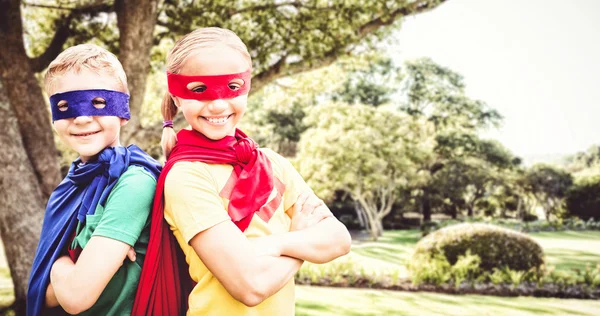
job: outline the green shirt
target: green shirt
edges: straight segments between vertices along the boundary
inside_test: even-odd
[[[134,247],[136,254],[136,261],[132,262],[127,258],[109,282],[97,301],[92,307],[79,315],[130,315],[134,300],[149,239],[150,221],[150,214],[156,186],[156,181],[143,167],[131,166],[121,176],[109,195],[104,207],[98,205],[94,215],[87,215],[84,224],[78,223],[76,236],[73,241],[71,247],[85,247],[92,236],[101,236],[120,241]]]

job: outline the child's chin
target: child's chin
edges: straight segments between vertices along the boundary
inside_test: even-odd
[[[77,151],[82,160],[88,160],[93,157],[97,156],[101,151],[102,150],[94,149],[85,149],[83,150],[81,149]]]
[[[215,141],[222,139],[228,135],[225,133],[209,133],[208,135],[204,135],[208,138]]]

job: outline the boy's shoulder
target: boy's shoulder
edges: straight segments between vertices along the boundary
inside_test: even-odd
[[[119,178],[117,184],[118,185],[121,183],[126,183],[130,185],[138,185],[151,184],[156,185],[156,180],[152,174],[142,166],[134,165],[130,165],[127,169]]]

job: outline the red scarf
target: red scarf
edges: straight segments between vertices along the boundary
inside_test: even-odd
[[[259,145],[237,128],[234,136],[229,136],[217,141],[211,140],[196,131],[182,130],[177,134],[178,142],[168,159],[158,179],[152,213],[149,243],[132,312],[132,316],[161,315],[184,315],[187,310],[187,299],[194,285],[187,272],[188,267],[183,253],[170,231],[170,227],[164,219],[164,185],[167,174],[175,163],[182,161],[199,161],[211,164],[228,164],[232,165],[237,178],[229,199],[228,214],[242,232],[247,229],[253,216],[267,201],[273,189],[273,180],[271,164],[266,155],[257,149]]]

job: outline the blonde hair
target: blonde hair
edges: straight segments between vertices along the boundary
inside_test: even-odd
[[[105,74],[113,77],[119,83],[120,87],[123,92],[129,93],[126,74],[121,64],[116,56],[105,49],[93,44],[80,44],[66,49],[55,58],[50,64],[44,78],[44,85],[47,93],[51,90],[56,79],[66,72],[73,71],[78,72],[84,69],[90,70],[99,74]]]
[[[166,67],[167,72],[176,74],[180,72],[183,65],[189,57],[194,55],[197,50],[207,48],[212,48],[220,45],[224,45],[240,52],[247,61],[250,69],[252,68],[251,57],[246,46],[238,36],[230,30],[216,27],[198,28],[177,41],[172,49],[168,52]],[[173,120],[177,113],[178,109],[170,93],[167,91],[164,96],[161,106],[161,113],[165,121]],[[175,132],[172,127],[164,127],[161,142],[165,157],[168,157],[177,140]]]

